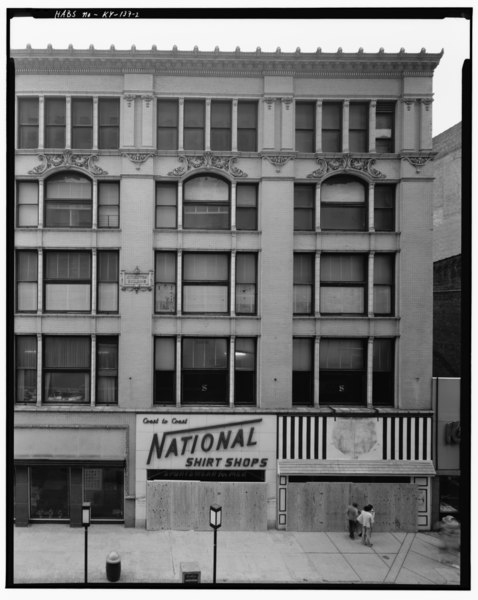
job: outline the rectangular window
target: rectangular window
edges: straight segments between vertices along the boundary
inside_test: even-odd
[[[113,229],[119,228],[119,213],[120,191],[120,186],[119,182],[98,182],[98,228]]]
[[[321,338],[319,359],[320,369],[319,379],[320,383],[320,405],[366,405],[366,355],[364,341],[360,339],[339,339]]]
[[[257,230],[257,196],[258,188],[256,184],[237,184],[236,189],[236,230]]]
[[[169,313],[174,314],[176,311],[176,252],[156,252],[155,277],[155,313]]]
[[[229,229],[230,225],[230,188],[228,183],[224,180],[218,177],[207,175],[194,177],[186,182],[183,187],[183,227],[186,229]]]
[[[395,254],[376,253],[374,259],[374,314],[379,315],[389,315],[393,314],[394,308],[394,270]]]
[[[118,313],[119,269],[119,256],[117,251],[101,250],[97,254],[97,271],[98,275],[97,294],[97,313]]]
[[[37,399],[37,336],[17,336],[15,340],[15,358],[16,376],[15,380],[16,390],[16,403],[36,403]]]
[[[376,107],[376,127],[375,132],[376,140],[376,152],[381,153],[390,153],[394,152],[394,132],[395,110],[395,102],[379,101]]]
[[[65,98],[45,98],[45,148],[65,148],[66,113],[66,103]]]
[[[379,184],[374,186],[374,227],[376,231],[395,231],[395,197],[396,189],[394,185],[381,185]]]
[[[38,148],[39,132],[38,134],[39,122],[39,102],[38,98],[18,98],[18,148],[22,149],[27,148]]]
[[[19,312],[36,312],[38,304],[38,255],[36,250],[34,251],[18,251],[16,257],[16,279],[17,283],[16,298],[16,310]]]
[[[235,308],[236,314],[256,314],[257,269],[257,255],[253,253],[241,253],[236,253],[236,287]]]
[[[55,175],[46,180],[45,191],[45,227],[51,227],[80,228],[91,228],[92,224],[92,184],[90,180],[73,172],[69,172],[66,174]]]
[[[183,313],[218,313],[227,314],[229,310],[229,255],[225,253],[183,253]]]
[[[314,291],[315,255],[310,253],[294,253],[293,297],[293,310],[294,314],[304,314],[311,315],[314,311]]]
[[[96,345],[96,398],[95,402],[97,405],[106,404],[118,404],[118,337],[113,336],[105,337],[98,335]]]
[[[232,142],[232,105],[230,101],[221,101],[211,100],[211,129],[210,140],[211,150],[218,151],[230,151]]]
[[[205,146],[205,102],[202,100],[184,100],[184,150],[204,150]]]
[[[80,251],[47,251],[44,255],[44,306],[46,312],[89,312],[91,308],[91,253]]]
[[[38,227],[38,182],[34,181],[19,181],[17,184],[17,227]]]
[[[295,143],[296,151],[301,152],[315,152],[315,103],[310,102],[296,102],[295,109],[296,126],[295,133]]]
[[[346,176],[337,176],[329,179],[324,182],[321,187],[321,200],[320,204],[321,216],[321,227],[323,230],[348,231],[364,231],[368,228],[367,209],[367,189],[361,181],[352,177]]]
[[[238,103],[237,126],[237,145],[238,151],[250,151],[255,152],[257,149],[257,102],[239,100]]]
[[[364,314],[367,306],[366,300],[367,256],[359,254],[321,254],[320,277],[321,282],[320,297],[320,312],[324,314]]]
[[[322,152],[342,152],[342,112],[343,110],[342,103],[336,102],[324,102],[322,106]]]
[[[178,101],[174,99],[175,100],[158,100],[157,107],[157,141],[158,149],[163,150],[176,150],[178,147],[178,121],[179,123]]]
[[[256,340],[253,338],[244,338],[236,337],[235,344],[235,349],[234,402],[236,406],[249,405],[256,405]]]
[[[228,374],[229,356],[228,347],[230,341],[226,338],[183,338],[182,343],[182,404],[214,404],[227,405],[229,396]]]
[[[72,148],[77,149],[91,149],[93,144],[93,102],[91,98],[72,98],[71,105],[71,140]]]
[[[293,343],[293,362],[292,385],[292,404],[295,406],[309,406],[313,405],[314,358],[314,340],[310,338],[294,338]]]
[[[314,209],[315,205],[315,186],[311,185],[296,184],[294,187],[294,231],[308,231],[315,230],[315,213]]]
[[[373,406],[394,406],[394,339],[385,339],[375,338],[373,344]]]
[[[69,494],[70,484],[70,468],[51,465],[49,466],[33,466],[29,468],[30,474],[30,519],[56,520],[65,520],[69,519],[70,500]]]
[[[43,367],[43,386],[44,390],[43,401],[49,403],[89,404],[90,400],[90,371],[91,367],[90,346],[90,338],[78,336],[71,337],[55,336],[44,336]]]
[[[107,467],[109,468],[83,468],[84,500],[91,502],[91,521],[97,520],[120,521],[124,518],[124,468]]]
[[[176,338],[172,337],[159,337],[155,339],[155,369],[154,392],[154,404],[167,405],[176,405]]]
[[[351,152],[368,152],[369,146],[369,135],[368,131],[369,125],[369,105],[366,103],[351,103],[349,110],[349,148]]]
[[[156,184],[156,201],[155,224],[155,228],[177,228],[177,183],[165,183],[161,182]]]
[[[120,107],[119,98],[99,98],[98,103],[98,149],[119,149],[119,135]]]

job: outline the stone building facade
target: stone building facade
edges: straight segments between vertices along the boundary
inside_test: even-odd
[[[307,53],[229,52],[109,50],[55,50],[14,50],[15,92],[15,247],[14,382],[15,524],[54,520],[79,525],[81,502],[92,501],[92,519],[142,527],[201,527],[210,501],[224,505],[223,523],[240,513],[251,516],[235,528],[321,528],[321,523],[300,521],[297,490],[303,485],[330,498],[347,481],[347,494],[382,505],[376,527],[393,528],[404,505],[415,516],[406,527],[429,528],[432,463],[432,198],[432,77],[442,55],[425,53]],[[342,514],[342,507],[331,501],[316,512],[332,523]]]

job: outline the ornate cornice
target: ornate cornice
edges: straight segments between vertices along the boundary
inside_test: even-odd
[[[323,158],[325,157],[318,155],[315,156],[319,168],[306,176],[309,178],[320,179],[329,173],[334,172],[361,172],[375,179],[385,178],[385,175],[374,167],[376,159],[370,158],[355,157],[349,154],[345,154],[338,157]]]
[[[35,50],[28,48],[24,50],[14,50],[10,53],[15,62],[16,72],[46,72],[107,73],[143,72],[193,75],[204,74],[238,76],[262,76],[268,73],[313,76],[320,74],[326,76],[337,73],[363,77],[368,73],[378,76],[390,76],[399,74],[431,74],[438,65],[442,54],[428,54],[424,51],[417,53],[364,53],[324,52],[307,53],[263,52],[259,49],[254,52],[221,52],[217,49],[212,52],[201,52],[197,49],[190,51],[158,51],[155,47],[151,50],[99,50],[92,48],[85,50],[55,50],[51,48],[44,50]]]
[[[149,158],[154,158],[157,154],[154,152],[141,153],[137,152],[124,152],[121,154],[135,164],[136,170],[140,170],[142,164]]]
[[[106,175],[107,172],[94,164],[99,159],[98,155],[92,154],[73,154],[70,150],[66,150],[61,154],[38,154],[38,158],[41,162],[41,164],[35,167],[27,173],[32,174],[41,174],[52,168],[63,167],[74,167],[82,169],[95,175]]]
[[[283,166],[288,162],[295,159],[295,154],[273,153],[261,153],[260,156],[268,161],[271,165],[275,167],[276,172],[280,172]]]
[[[416,169],[416,173],[420,173],[422,169],[428,162],[433,160],[437,153],[435,152],[426,152],[428,153],[412,154],[405,154],[401,155],[401,160],[406,160]]]
[[[216,155],[209,151],[207,151],[202,155],[179,155],[178,159],[182,164],[178,167],[168,173],[169,176],[181,176],[191,170],[202,168],[214,168],[223,170],[235,177],[247,177],[248,175],[233,164],[237,161],[237,156],[228,156]]]

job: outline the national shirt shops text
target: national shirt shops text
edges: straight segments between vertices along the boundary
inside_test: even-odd
[[[205,453],[240,449],[256,446],[255,429],[252,425],[256,423],[260,423],[263,419],[254,419],[245,421],[199,427],[177,431],[170,431],[164,432],[160,441],[156,432],[153,436],[148,456],[147,464],[149,465],[154,455],[156,459],[192,455],[201,451]],[[221,467],[231,468],[240,466],[264,468],[267,464],[267,458],[243,457],[200,457],[196,458],[186,458],[185,467]]]

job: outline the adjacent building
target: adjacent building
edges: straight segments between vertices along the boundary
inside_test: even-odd
[[[425,53],[321,53],[250,52],[129,50],[28,49],[12,51],[15,74],[15,218],[14,390],[9,400],[14,407],[15,515],[17,526],[43,520],[79,524],[82,501],[92,502],[92,519],[148,528],[205,528],[209,502],[223,505],[223,527],[235,529],[287,528],[293,530],[343,529],[347,500],[377,504],[377,529],[429,529],[433,467],[432,354],[433,249],[432,77],[442,55]]]

